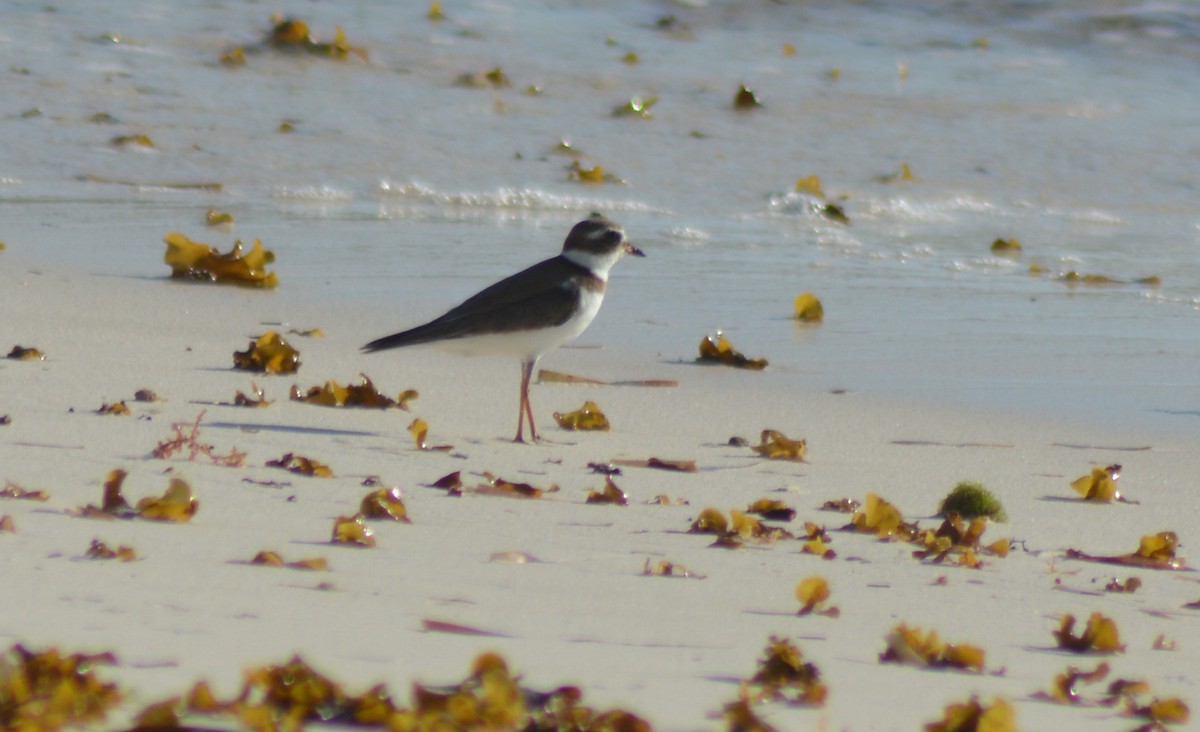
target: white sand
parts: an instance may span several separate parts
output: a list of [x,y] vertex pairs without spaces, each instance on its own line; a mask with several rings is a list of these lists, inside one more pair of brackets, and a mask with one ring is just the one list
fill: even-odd
[[[52,494],[47,504],[0,499],[17,532],[0,535],[4,598],[0,642],[117,653],[122,665],[104,672],[131,693],[113,723],[206,677],[222,696],[237,691],[243,669],[298,654],[356,692],[383,681],[405,702],[410,681],[444,683],[461,679],[477,652],[497,649],[533,688],[577,683],[591,706],[628,708],[663,730],[712,730],[773,633],[796,640],[831,688],[824,709],[761,708],[780,729],[917,730],[972,693],[1014,701],[1020,729],[1125,730],[1137,725],[1108,709],[1062,708],[1028,699],[1068,666],[1096,663],[1053,649],[1059,614],[1113,616],[1128,651],[1109,659],[1116,676],[1146,678],[1158,694],[1198,701],[1197,611],[1181,607],[1200,598],[1195,575],[1108,567],[1063,560],[1067,546],[1103,555],[1131,552],[1142,534],[1174,529],[1188,554],[1198,508],[1194,445],[1182,438],[1131,432],[1119,424],[1076,425],[886,402],[869,394],[815,392],[785,363],[762,374],[693,366],[691,353],[637,355],[611,347],[560,349],[542,367],[606,379],[677,378],[678,389],[535,385],[532,398],[546,445],[513,445],[519,367],[508,360],[462,359],[429,351],[360,356],[358,346],[406,324],[392,315],[340,312],[283,289],[272,293],[55,271],[35,272],[7,251],[0,275],[0,347],[36,346],[48,354],[45,362],[0,361],[0,411],[13,421],[0,429],[0,478]],[[984,539],[1011,536],[1020,542],[1011,555],[977,571],[918,563],[910,546],[832,531],[837,560],[821,561],[791,542],[733,551],[710,547],[711,537],[683,534],[701,508],[743,508],[758,497],[778,497],[799,510],[799,518],[839,528],[849,517],[816,510],[825,500],[877,492],[929,528],[940,497],[961,479],[982,479],[1004,502],[1011,521],[990,528]],[[168,469],[190,480],[202,506],[190,525],[88,520],[68,515],[77,506],[99,502],[105,474],[118,466],[129,471],[124,493],[131,500],[166,489]],[[987,674],[936,672],[878,663],[887,632],[902,621],[987,650]],[[367,475],[404,488],[412,525],[376,525],[378,547],[360,550],[327,544],[334,517],[355,512]],[[292,337],[304,363],[297,377],[257,377],[231,370],[231,356],[272,321],[324,329],[324,339]],[[412,412],[326,409],[287,401],[287,387],[353,379],[362,370],[386,393],[418,388]],[[203,440],[249,453],[244,469],[153,459],[148,454],[175,421],[191,421],[204,408]],[[632,498],[628,508],[584,505],[586,491],[603,485],[587,462],[652,456],[698,460],[696,475],[630,468],[616,481]],[[475,484],[483,471],[562,490],[540,500],[447,496],[423,485],[455,469]],[[1112,461],[1125,464],[1121,488],[1140,505],[1084,505],[1069,500],[1071,479]],[[770,427],[810,441],[808,464],[764,460],[725,441]],[[841,618],[796,617],[796,581],[817,573],[829,579]],[[575,408],[595,399],[613,422],[611,433],[566,433],[555,427],[550,413]],[[317,574],[241,565],[261,549],[277,549],[287,560],[326,556],[332,570]],[[334,479],[303,478],[262,466],[289,451],[330,463]],[[142,561],[123,563],[79,560],[94,537],[135,547]],[[405,428],[415,414],[429,420],[431,442],[454,444],[455,455],[417,452]],[[147,386],[166,401],[131,405],[134,417],[98,416],[93,410]],[[254,380],[277,402],[263,411],[217,406]],[[644,560],[670,559],[705,577],[701,580],[643,577]],[[485,638],[422,632],[426,618],[455,622],[504,634]],[[1103,593],[1104,582],[1136,575],[1145,583],[1135,594]],[[489,562],[492,553],[513,550],[542,561],[523,565]],[[657,493],[689,502],[681,506],[645,505]],[[1179,645],[1175,652],[1151,650],[1160,633]],[[254,485],[242,479],[287,481],[281,489]],[[897,439],[942,443],[898,446]]]

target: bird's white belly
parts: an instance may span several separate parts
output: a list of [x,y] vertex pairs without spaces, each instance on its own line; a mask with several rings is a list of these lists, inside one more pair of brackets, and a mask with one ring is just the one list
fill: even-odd
[[580,309],[576,316],[562,324],[545,328],[489,334],[485,334],[445,340],[432,344],[441,350],[457,354],[475,356],[484,355],[511,356],[526,359],[541,355],[578,337],[592,321],[598,312],[603,298],[603,294],[584,291],[581,298]]

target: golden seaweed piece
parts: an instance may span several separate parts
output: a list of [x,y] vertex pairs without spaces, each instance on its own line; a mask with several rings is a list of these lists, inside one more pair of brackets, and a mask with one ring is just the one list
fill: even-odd
[[396,400],[396,407],[402,410],[408,411],[408,403],[412,400],[419,398],[419,392],[415,389],[410,388],[403,391],[399,394]]
[[1175,551],[1178,544],[1177,533],[1168,531],[1152,535],[1145,535],[1141,537],[1136,555],[1151,561],[1161,563],[1169,562],[1175,559]]
[[733,101],[733,107],[738,110],[748,110],[757,108],[763,106],[756,93],[750,88],[746,84],[742,83],[735,94]]
[[110,404],[105,402],[95,413],[102,415],[128,415],[132,413],[123,400],[119,400]]
[[303,21],[295,19],[280,19],[273,27],[270,34],[270,39],[272,43],[286,46],[308,44],[312,42],[311,35],[307,24]]
[[1022,250],[1022,245],[1016,238],[997,238],[992,243],[989,250],[994,254],[1009,256],[1016,256],[1020,254]]
[[751,700],[745,696],[738,700],[725,705],[723,711],[726,728],[732,732],[779,732],[779,730],[762,719],[753,711]]
[[801,552],[806,553],[813,554],[827,560],[833,559],[837,556],[835,551],[827,546],[828,538],[823,535],[808,539],[802,546]]
[[250,560],[250,564],[278,567],[283,567],[313,571],[324,571],[328,569],[328,562],[323,558],[317,557],[289,562],[285,562],[281,555],[273,551],[264,550],[256,554],[254,558]]
[[113,146],[122,147],[129,145],[148,148],[153,148],[157,147],[148,135],[140,134],[134,134],[118,136],[113,137],[110,142]]
[[767,520],[771,520],[789,522],[795,518],[796,514],[796,510],[776,499],[761,498],[748,506],[745,512],[758,515]]
[[628,505],[628,497],[615,483],[610,476],[606,476],[604,488],[600,491],[590,491],[586,500],[586,504],[612,504],[624,506]]
[[1101,468],[1093,468],[1090,474],[1080,477],[1071,483],[1071,487],[1079,493],[1085,500],[1090,501],[1108,503],[1121,499],[1121,495],[1117,488],[1117,482],[1120,477],[1121,465],[1116,464]]
[[511,80],[499,66],[486,71],[480,72],[478,76],[484,83],[484,85],[494,88],[508,88],[512,86]]
[[287,332],[290,334],[297,335],[303,337],[323,338],[324,334],[321,328],[300,329],[296,328],[290,328]]
[[6,515],[0,515],[0,533],[15,533],[16,530],[14,521],[10,515],[4,514]]
[[461,471],[455,471],[440,478],[427,486],[429,487],[443,489],[449,491],[451,495],[461,495],[462,489],[464,485],[461,479]]
[[286,18],[275,21],[266,41],[272,46],[280,50],[296,50],[305,51],[314,55],[331,58],[337,60],[343,60],[353,55],[365,61],[369,57],[365,49],[349,45],[342,27],[336,27],[334,40],[330,42],[320,42],[313,38],[306,23],[297,19]]
[[678,498],[673,500],[667,494],[659,494],[645,503],[648,505],[671,506],[672,505],[691,505],[686,499]]
[[1184,724],[1190,719],[1190,708],[1181,698],[1155,699],[1142,707],[1131,702],[1127,705],[1126,714],[1130,716],[1140,717],[1151,720],[1152,724],[1138,728],[1138,732],[1155,732],[1166,729],[1165,724]]
[[796,538],[791,533],[781,528],[772,526],[766,526],[756,519],[741,511],[730,509],[729,533],[735,535],[740,539],[753,541],[757,543],[772,543],[780,539],[787,539]]
[[919,665],[934,668],[953,668],[976,672],[983,672],[985,653],[983,649],[965,644],[949,644],[942,642],[936,631],[925,632],[902,623],[887,635],[887,647],[879,658],[881,663],[895,663]]
[[828,689],[820,680],[820,672],[816,665],[806,660],[800,648],[788,640],[772,635],[769,640],[754,676],[746,684],[756,690],[755,701],[781,701],[798,705],[819,707],[824,705],[828,695]]
[[1185,568],[1185,561],[1175,555],[1179,537],[1173,532],[1167,531],[1152,535],[1145,535],[1141,537],[1137,551],[1127,554],[1112,556],[1097,556],[1073,549],[1067,549],[1066,556],[1070,559],[1151,569],[1180,570]]
[[568,168],[568,179],[577,182],[594,184],[607,183],[624,183],[624,180],[614,174],[607,172],[603,165],[597,164],[590,168],[584,168],[576,159]]
[[88,549],[85,553],[84,557],[88,559],[96,559],[103,560],[116,559],[123,562],[137,561],[138,559],[136,552],[132,547],[122,545],[115,549],[111,548],[104,542],[98,539],[93,539]]
[[271,566],[284,566],[285,562],[280,554],[273,551],[264,550],[259,552],[250,562],[251,564]]
[[704,577],[691,572],[682,565],[663,559],[658,561],[657,564],[652,564],[651,558],[646,558],[642,574],[646,576],[680,577],[685,578],[704,579]]
[[644,97],[638,96],[634,96],[627,102],[614,108],[611,114],[615,117],[624,117],[628,116],[646,119],[652,119],[653,115],[650,109],[659,101],[657,96]]
[[453,446],[448,444],[438,445],[430,445],[425,441],[428,433],[428,425],[426,421],[420,418],[415,418],[408,427],[408,431],[413,435],[416,448],[422,451],[429,451],[448,452],[453,450]]
[[789,460],[799,462],[805,462],[806,446],[806,440],[802,439],[794,440],[787,437],[779,431],[771,429],[764,429],[760,436],[760,444],[752,447],[753,451],[770,459]]
[[440,22],[446,20],[446,17],[442,9],[440,2],[433,0],[426,15],[427,19],[433,22]]
[[[573,687],[562,687],[547,693],[522,688],[502,657],[488,652],[477,657],[468,676],[458,684],[436,687],[413,685],[411,708],[398,707],[385,687],[380,684],[357,696],[347,692],[334,680],[319,673],[298,656],[283,664],[249,670],[239,696],[227,701],[218,701],[206,685],[197,684],[184,700],[176,698],[149,708],[136,721],[144,728],[170,728],[182,725],[182,715],[224,716],[230,719],[219,727],[235,726],[239,728],[292,730],[333,723],[342,726],[365,726],[405,730],[484,729],[496,730],[541,729],[575,729],[596,732],[650,732],[649,724],[622,709],[599,711],[581,705],[582,691]],[[478,636],[495,636],[500,634],[459,624],[425,619],[421,625],[426,631]]]
[[823,320],[824,313],[821,301],[812,292],[806,292],[797,296],[794,301],[794,315],[795,319],[805,322],[815,323]]
[[1159,634],[1155,639],[1151,647],[1154,650],[1169,651],[1174,651],[1178,650],[1178,644],[1173,640],[1168,640],[1165,635]]
[[415,445],[418,450],[426,450],[426,438],[428,431],[428,425],[426,421],[417,417],[409,424],[408,431],[414,436]]
[[187,482],[177,477],[171,479],[167,489],[161,497],[146,497],[140,500],[136,506],[130,506],[122,494],[122,486],[127,474],[125,470],[115,469],[108,473],[104,487],[102,506],[87,505],[77,510],[77,515],[94,518],[115,518],[128,519],[137,517],[152,520],[180,523],[189,521],[198,510],[199,504]]
[[996,698],[990,706],[981,705],[977,697],[973,696],[966,704],[950,704],[943,711],[943,720],[925,725],[926,732],[1016,732],[1015,711],[1009,702],[1001,698]]
[[145,403],[151,403],[165,401],[152,390],[147,388],[136,390],[134,396],[134,401]]
[[342,386],[334,381],[327,381],[323,386],[310,388],[303,396],[298,387],[294,386],[290,395],[292,400],[324,406],[339,407],[359,407],[385,409],[393,407],[406,410],[409,401],[418,397],[419,393],[414,389],[405,390],[395,400],[379,392],[369,377],[360,373],[361,384]]
[[350,517],[341,516],[335,520],[331,542],[366,547],[374,547],[376,543],[373,532],[367,525],[364,517],[360,513]]
[[688,533],[707,533],[721,535],[725,534],[728,530],[728,522],[725,517],[719,510],[710,507],[703,510],[688,529]]
[[227,67],[236,67],[245,66],[247,62],[246,60],[245,49],[241,46],[236,46],[221,53],[218,59],[219,63]]
[[815,614],[835,618],[840,615],[840,610],[835,606],[823,607],[831,595],[828,581],[819,576],[811,576],[800,581],[795,588],[796,599],[801,603],[801,607],[797,614],[801,616]]
[[199,426],[206,410],[202,410],[192,424],[189,432],[185,435],[184,430],[188,423],[172,423],[174,437],[159,443],[152,452],[153,457],[161,459],[167,459],[186,448],[189,454],[188,460],[193,461],[202,454],[208,457],[212,463],[229,467],[241,467],[246,456],[246,452],[241,452],[233,447],[227,455],[219,455],[214,452],[214,446],[200,442],[199,437]]
[[1032,696],[1037,699],[1069,704],[1081,704],[1083,700],[1077,687],[1080,684],[1089,684],[1101,681],[1108,675],[1110,668],[1107,662],[1100,662],[1092,671],[1086,671],[1070,665],[1065,672],[1056,676],[1049,692],[1037,692]]
[[562,429],[574,431],[580,430],[591,431],[609,431],[610,426],[607,418],[595,402],[588,400],[580,409],[566,413],[555,412],[552,416]]
[[176,477],[170,480],[168,488],[161,497],[147,497],[140,500],[135,507],[138,513],[139,517],[151,520],[181,523],[189,521],[198,511],[199,503],[192,492],[191,486],[184,480]]
[[172,278],[182,278],[213,282],[229,283],[270,289],[278,286],[278,279],[275,273],[266,271],[266,266],[274,261],[273,251],[263,249],[260,241],[256,239],[249,252],[244,252],[241,240],[236,240],[230,252],[221,255],[216,248],[203,243],[193,241],[181,233],[171,232],[164,237],[167,248],[163,261],[172,268]]
[[818,209],[819,213],[824,217],[832,221],[845,225],[849,225],[850,221],[848,216],[842,206],[831,202],[827,202]]
[[239,715],[244,725],[258,718],[262,723],[271,722],[265,729],[303,729],[306,722],[316,721],[336,711],[345,716],[351,711],[347,696],[338,683],[318,673],[298,656],[294,656],[289,662],[276,666],[265,666],[246,672],[244,685],[240,699],[248,700],[239,706],[253,704],[258,707],[257,714],[250,714],[251,709],[242,708]]
[[251,393],[254,396],[250,396],[239,390],[236,392],[232,405],[237,406],[255,408],[261,408],[266,407],[273,403],[271,400],[266,399],[263,389],[257,386],[257,384],[252,382]]
[[246,351],[233,353],[234,368],[262,373],[275,374],[295,373],[300,368],[299,351],[293,347],[276,331],[269,331],[251,342]]
[[[131,517],[136,514],[135,510],[128,504],[121,491],[124,480],[127,476],[127,472],[121,469],[114,469],[107,474],[102,497],[102,504],[98,511],[126,518]],[[87,509],[94,508],[89,505]]]
[[794,190],[798,192],[804,193],[821,198],[825,198],[825,194],[823,190],[820,177],[816,175],[811,175],[806,177],[797,179]]
[[411,523],[404,503],[401,497],[401,491],[397,486],[389,489],[379,489],[367,494],[360,503],[359,513],[367,519],[384,519],[404,523]]
[[1079,636],[1072,635],[1076,619],[1073,615],[1067,614],[1061,618],[1059,629],[1053,632],[1059,647],[1077,653],[1100,653],[1104,654],[1124,652],[1124,645],[1120,644],[1118,630],[1114,621],[1098,612],[1094,612],[1090,617],[1084,630]]
[[919,559],[927,559],[934,563],[941,563],[955,553],[959,565],[978,569],[983,563],[978,559],[976,551],[1002,557],[1007,556],[1010,542],[1006,539],[997,541],[987,546],[981,546],[980,540],[987,527],[987,519],[979,516],[966,523],[957,513],[951,513],[937,530],[928,530],[913,540],[923,544],[924,548],[913,552],[913,556]]
[[40,490],[28,490],[10,481],[6,481],[3,489],[0,489],[0,498],[7,498],[23,500],[33,500],[43,502],[49,500],[49,495],[46,491]]
[[863,510],[855,511],[849,528],[857,531],[874,534],[880,538],[898,538],[908,541],[916,536],[916,526],[905,523],[898,509],[875,493],[868,492]]
[[524,552],[516,551],[495,552],[489,556],[489,562],[496,563],[521,564],[536,563],[540,561],[531,555]]
[[767,359],[757,358],[748,358],[735,349],[730,342],[719,330],[715,335],[705,336],[699,344],[699,353],[698,362],[707,362],[718,363],[751,370],[764,370],[768,364]]
[[1121,593],[1132,593],[1141,587],[1142,583],[1138,577],[1130,577],[1123,582],[1114,578],[1105,585],[1104,589],[1106,592]]
[[309,558],[287,562],[284,566],[288,568],[309,571],[324,571],[328,570],[328,563],[326,559],[322,557],[313,557]]
[[862,504],[855,499],[846,497],[839,499],[825,501],[820,508],[821,510],[852,514],[858,511]]
[[228,225],[234,223],[234,219],[231,213],[219,211],[210,207],[206,212],[205,217],[205,223],[209,226]]
[[885,184],[893,184],[899,182],[912,182],[915,178],[908,163],[902,163],[900,169],[895,172],[876,176],[873,180],[878,183]]
[[7,359],[30,361],[35,360],[41,361],[46,360],[44,354],[38,349],[34,347],[25,347],[18,345],[14,345],[10,352],[6,356]]
[[311,477],[332,478],[333,473],[330,467],[316,460],[288,452],[278,459],[266,461],[266,466],[280,468],[290,472]]
[[512,482],[485,471],[484,476],[487,481],[476,488],[476,492],[486,495],[495,495],[525,498],[540,498],[545,492],[555,492],[559,490],[558,486],[553,484],[547,489],[539,488],[527,483],[519,482]]
[[1123,284],[1120,280],[1115,279],[1106,275],[1096,274],[1082,274],[1073,270],[1064,273],[1057,277],[1058,280],[1070,285],[1081,284],[1093,286],[1097,286],[1116,285]]
[[66,655],[54,648],[39,652],[31,651],[16,643],[6,651],[0,652],[0,728],[13,731],[36,732],[55,730],[67,727],[102,727],[107,713],[121,702],[122,694],[117,684],[103,681],[98,676],[99,666],[116,664],[117,660],[111,653]]

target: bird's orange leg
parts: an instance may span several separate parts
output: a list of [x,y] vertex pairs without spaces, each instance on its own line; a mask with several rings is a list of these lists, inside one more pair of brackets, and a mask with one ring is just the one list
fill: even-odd
[[528,416],[532,442],[536,442],[540,439],[537,432],[529,396],[529,386],[537,359],[522,364],[522,376],[520,390],[518,429],[514,442],[523,443],[523,426],[525,417]]

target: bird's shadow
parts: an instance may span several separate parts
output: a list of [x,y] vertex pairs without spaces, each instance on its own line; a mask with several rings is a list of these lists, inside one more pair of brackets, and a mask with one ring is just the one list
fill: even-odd
[[207,428],[228,429],[250,431],[261,431],[300,434],[355,437],[362,437],[366,436],[377,437],[383,436],[379,433],[371,431],[310,427],[280,424],[269,424],[234,422],[206,422],[202,425]]

